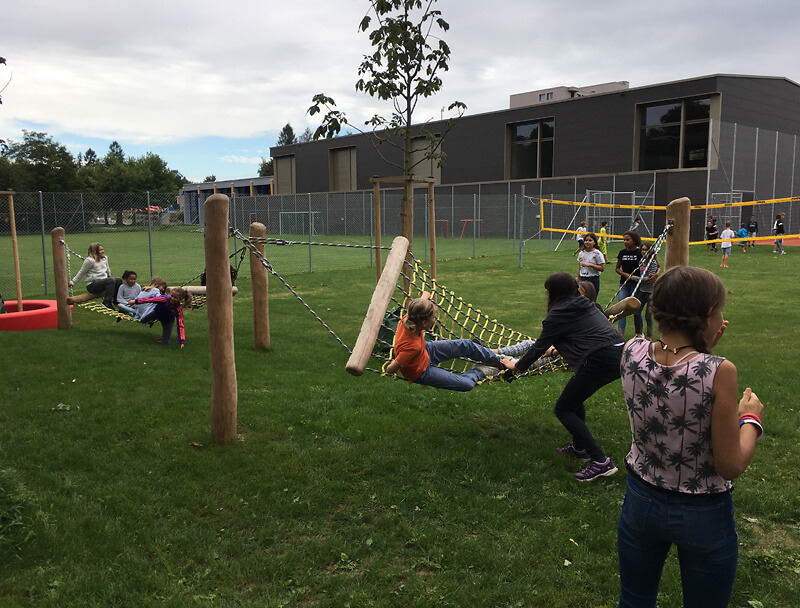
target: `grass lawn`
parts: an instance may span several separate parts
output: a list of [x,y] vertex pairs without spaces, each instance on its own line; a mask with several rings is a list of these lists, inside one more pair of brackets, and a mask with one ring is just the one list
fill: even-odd
[[[416,606],[613,607],[618,599],[616,524],[624,493],[625,472],[587,485],[571,478],[580,465],[553,452],[569,439],[551,409],[568,376],[562,372],[453,393],[365,374],[356,379],[343,371],[348,354],[276,280],[271,280],[271,351],[253,351],[249,281],[243,279],[234,302],[239,438],[230,445],[215,445],[209,438],[210,388],[206,309],[186,312],[187,347],[156,345],[160,331],[75,308],[73,329],[0,334],[4,362],[0,374],[0,597],[2,607],[281,606]],[[793,316],[798,307],[798,250],[779,257],[763,245],[745,254],[734,250],[727,270],[700,248],[693,248],[691,262],[720,273],[730,293],[724,313],[731,325],[714,353],[728,357],[738,366],[740,390],[750,385],[765,404],[765,432],[750,468],[734,484],[741,557],[731,606],[795,607],[800,596],[800,478],[797,467],[800,409],[789,396],[800,393]],[[439,262],[439,280],[464,298],[510,326],[537,335],[545,310],[543,279],[552,272],[577,268],[568,251],[526,253],[522,269],[514,254]],[[374,286],[373,268],[294,274],[286,278],[347,344],[353,345]],[[621,466],[630,444],[630,431],[618,381],[600,390],[587,404],[588,421],[605,449]],[[660,607],[680,607],[680,575],[673,551],[663,577]],[[610,299],[616,276],[610,268],[603,275],[600,302]]]

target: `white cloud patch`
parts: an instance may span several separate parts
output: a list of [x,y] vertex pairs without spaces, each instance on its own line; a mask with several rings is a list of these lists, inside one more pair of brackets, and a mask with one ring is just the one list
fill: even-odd
[[[305,114],[315,93],[326,92],[359,128],[374,114],[390,116],[392,107],[354,91],[361,56],[371,51],[367,36],[356,29],[369,4],[363,0],[313,0],[279,3],[260,0],[231,0],[223,5],[209,0],[143,0],[135,2],[28,0],[4,4],[2,20],[15,26],[3,29],[3,53],[14,76],[0,107],[0,138],[20,139],[20,129],[35,127],[59,138],[59,134],[77,135],[159,150],[183,142],[217,138],[251,138],[264,136],[264,155],[282,126],[290,122],[298,134],[319,121]],[[436,5],[452,28],[442,36],[452,48],[450,71],[442,74],[444,88],[437,97],[420,102],[418,119],[439,119],[442,107],[457,99],[466,103],[470,114],[507,108],[509,94],[562,85],[580,86],[625,79],[635,86],[716,73],[736,73],[783,76],[800,81],[794,27],[800,17],[800,3],[790,0],[755,3],[748,0],[675,0],[669,4],[624,0],[601,4],[593,0],[520,2],[516,0],[440,0]],[[175,169],[194,174],[224,171],[187,166],[196,159],[234,165],[256,157],[238,150],[224,156],[199,147]]]

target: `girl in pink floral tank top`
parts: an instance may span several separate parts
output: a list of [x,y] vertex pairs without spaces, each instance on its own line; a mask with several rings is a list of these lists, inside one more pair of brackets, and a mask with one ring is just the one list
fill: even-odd
[[729,490],[732,484],[720,475],[714,467],[711,438],[711,409],[714,401],[713,384],[717,368],[724,359],[708,354],[699,354],[693,350],[685,354],[673,365],[662,365],[653,359],[653,349],[662,347],[641,337],[630,341],[624,350],[621,366],[621,378],[631,425],[633,442],[625,463],[645,481],[655,486],[677,492],[700,493],[715,493]]
[[738,386],[736,367],[729,361],[710,353],[728,327],[721,314],[727,292],[718,277],[705,269],[675,266],[655,282],[652,304],[661,337],[656,343],[638,337],[626,343],[621,363],[622,384],[632,432],[632,446],[626,460],[628,472],[626,493],[618,528],[618,546],[621,588],[619,607],[655,607],[661,574],[670,546],[676,544],[681,570],[684,606],[727,607],[734,583],[738,554],[730,481],[746,470],[754,452],[756,439],[761,435],[762,404],[748,387],[737,406]]

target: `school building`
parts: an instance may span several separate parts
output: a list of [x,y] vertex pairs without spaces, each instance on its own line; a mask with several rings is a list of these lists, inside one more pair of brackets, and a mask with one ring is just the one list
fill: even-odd
[[[800,122],[800,85],[784,77],[719,74],[632,88],[624,81],[581,87],[560,87],[511,95],[507,109],[461,117],[447,135],[442,148],[447,162],[441,169],[428,159],[413,170],[416,175],[433,178],[438,186],[480,185],[526,186],[526,192],[583,201],[589,191],[638,191],[640,204],[661,205],[686,195],[696,204],[743,201],[791,196],[800,188],[800,161],[796,153]],[[275,167],[274,194],[330,193],[372,189],[370,178],[399,175],[399,170],[382,160],[372,145],[373,134],[360,134],[270,148]],[[416,137],[414,159],[424,158],[428,140]],[[393,162],[402,164],[401,152],[382,145],[381,152]],[[445,132],[447,121],[434,121],[425,125],[431,133]]]

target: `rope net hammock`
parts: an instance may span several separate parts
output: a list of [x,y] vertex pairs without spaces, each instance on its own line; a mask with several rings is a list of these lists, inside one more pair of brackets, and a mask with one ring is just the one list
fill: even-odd
[[[128,314],[107,307],[95,299],[81,302],[74,304],[87,310],[115,318],[119,321],[134,321],[138,323],[139,320]],[[72,278],[71,263],[71,256],[73,255],[82,260],[87,259],[73,250],[67,245],[64,239],[60,239],[61,245],[65,248],[68,276]],[[192,293],[192,299],[190,304],[185,308],[196,309],[202,308],[206,304],[207,300],[205,295]],[[247,250],[243,247],[229,256],[232,258],[241,253],[240,264]],[[184,287],[193,281],[201,277],[204,271],[180,285],[180,287]],[[74,286],[70,286],[69,291],[70,297],[74,297]]]
[[[426,291],[430,293],[437,306],[438,320],[432,329],[426,333],[426,340],[458,339],[465,338],[474,340],[489,348],[501,348],[532,339],[529,335],[506,326],[486,314],[433,279],[417,258],[406,251],[407,241],[399,236],[392,247],[379,247],[385,250],[391,250],[390,256],[401,257],[402,263],[397,273],[391,273],[387,270],[390,264],[388,259],[381,281],[391,281],[391,294],[385,303],[381,303],[368,354],[358,374],[366,370],[386,376],[386,368],[393,355],[393,341],[397,324],[405,314],[408,303]],[[354,351],[340,337],[275,269],[269,260],[260,251],[257,245],[312,245],[379,249],[375,246],[289,241],[279,239],[249,236],[235,230],[234,233],[271,274],[279,280],[323,327],[353,356]],[[516,377],[536,375],[568,367],[560,357],[541,358],[526,372]],[[466,359],[455,359],[438,366],[454,373],[460,374],[472,367],[476,362]],[[395,251],[398,239],[406,242],[401,254]],[[355,349],[358,349],[364,332],[363,328]],[[376,291],[382,288],[380,281]],[[368,317],[373,310],[371,305]]]

